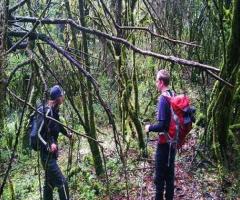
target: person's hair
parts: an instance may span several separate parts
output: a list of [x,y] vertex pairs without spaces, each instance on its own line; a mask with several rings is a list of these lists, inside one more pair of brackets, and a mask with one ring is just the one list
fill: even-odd
[[164,84],[164,85],[168,86],[170,82],[170,75],[168,71],[164,69],[160,69],[162,70],[159,70],[157,74],[157,78],[158,80],[162,80]]

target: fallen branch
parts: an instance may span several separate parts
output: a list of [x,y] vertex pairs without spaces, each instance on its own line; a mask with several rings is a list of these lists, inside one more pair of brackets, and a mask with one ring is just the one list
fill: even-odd
[[[135,52],[144,55],[164,60],[182,65],[194,67],[199,68],[205,70],[209,70],[215,72],[220,72],[220,68],[219,70],[218,68],[197,62],[184,59],[173,56],[169,56],[149,51],[143,50],[137,47],[131,43],[124,39],[102,32],[98,30],[93,29],[84,27],[76,23],[74,20],[70,19],[43,19],[38,21],[42,24],[68,24],[81,31],[84,32],[95,35],[99,37],[103,37],[107,39],[124,45],[128,48],[133,50]],[[39,19],[32,17],[16,17],[9,21],[13,23],[16,19],[19,22],[25,22],[34,23]]]

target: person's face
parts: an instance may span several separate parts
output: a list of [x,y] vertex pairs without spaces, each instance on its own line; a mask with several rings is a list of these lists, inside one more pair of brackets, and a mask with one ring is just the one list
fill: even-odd
[[156,79],[156,87],[159,92],[162,90],[163,85],[163,81],[158,79],[160,78],[158,76]]

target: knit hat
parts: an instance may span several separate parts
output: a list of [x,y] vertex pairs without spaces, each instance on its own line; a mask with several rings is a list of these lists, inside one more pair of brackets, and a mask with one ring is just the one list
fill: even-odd
[[55,100],[59,97],[63,96],[64,94],[63,90],[62,89],[59,85],[54,85],[50,90],[50,98],[51,100]]

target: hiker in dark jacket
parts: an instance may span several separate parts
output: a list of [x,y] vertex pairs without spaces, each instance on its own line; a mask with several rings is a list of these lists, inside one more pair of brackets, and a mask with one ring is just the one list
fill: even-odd
[[[66,179],[62,173],[57,163],[58,153],[58,138],[59,132],[71,139],[72,134],[67,132],[64,127],[50,119],[45,119],[44,124],[41,130],[40,139],[41,143],[40,144],[40,155],[42,164],[45,171],[45,178],[43,196],[43,200],[53,200],[53,189],[57,186],[58,190],[60,200],[69,200],[69,192],[68,185]],[[48,105],[43,106],[43,111],[46,115],[51,117],[59,121],[59,107],[64,101],[64,95],[62,89],[57,84],[50,89],[50,99],[47,104]]]
[[172,200],[174,196],[174,165],[176,150],[175,146],[170,146],[164,133],[168,132],[171,116],[170,105],[166,97],[162,95],[172,96],[173,92],[169,88],[170,74],[165,70],[161,70],[157,73],[156,82],[156,88],[161,94],[159,97],[156,112],[157,113],[156,118],[158,123],[151,125],[145,125],[145,132],[158,132],[159,136],[156,153],[155,158],[155,180],[154,180],[156,187],[156,193],[155,200],[164,200],[164,188],[166,188],[165,195],[166,200]]

